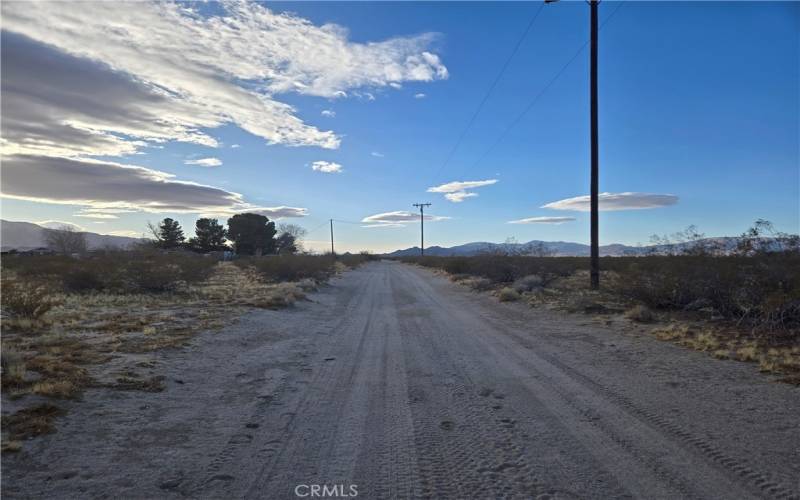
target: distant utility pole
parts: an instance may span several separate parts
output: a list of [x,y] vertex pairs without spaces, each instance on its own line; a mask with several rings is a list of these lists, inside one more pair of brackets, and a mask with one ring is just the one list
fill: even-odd
[[431,203],[416,203],[412,205],[415,207],[419,207],[420,210],[421,236],[420,255],[424,256],[424,207],[431,206]]
[[[590,7],[590,139],[591,161],[590,190],[590,236],[591,240],[590,261],[590,289],[599,289],[599,266],[599,157],[598,124],[598,12],[599,0],[588,0]],[[545,3],[554,3],[559,0],[545,0]]]
[[333,220],[334,219],[330,219],[330,227],[331,247],[331,253],[333,257],[335,257],[334,242]]

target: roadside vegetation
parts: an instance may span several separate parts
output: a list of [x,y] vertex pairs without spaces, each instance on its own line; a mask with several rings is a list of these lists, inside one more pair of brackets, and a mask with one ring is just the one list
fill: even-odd
[[236,321],[239,314],[250,308],[283,308],[293,305],[337,273],[371,258],[367,255],[312,255],[302,253],[303,228],[287,225],[276,228],[273,222],[258,214],[240,214],[229,219],[227,229],[212,219],[198,219],[194,237],[186,241],[179,223],[169,218],[152,227],[154,239],[127,249],[88,250],[82,234],[69,229],[48,231],[45,237],[53,253],[42,255],[19,253],[2,255],[2,388],[3,394],[2,443],[3,451],[20,451],[23,440],[56,430],[54,421],[67,410],[59,401],[80,399],[87,388],[102,387],[118,390],[161,391],[165,381],[155,374],[153,360],[146,354],[154,350],[180,346],[200,331],[219,329]]
[[416,257],[403,260],[443,271],[453,280],[479,291],[490,291],[502,302],[523,301],[534,307],[545,307],[599,316],[606,322],[619,315],[636,328],[650,331],[659,339],[672,341],[697,350],[707,351],[716,358],[758,362],[762,371],[779,374],[784,381],[800,384],[800,242],[797,236],[775,233],[767,221],[757,221],[755,225],[738,239],[734,248],[718,248],[691,228],[681,234],[683,241],[675,242],[663,237],[658,239],[663,253],[637,257],[605,257],[601,259],[601,291],[588,291],[588,258],[504,255],[483,255],[471,257]]

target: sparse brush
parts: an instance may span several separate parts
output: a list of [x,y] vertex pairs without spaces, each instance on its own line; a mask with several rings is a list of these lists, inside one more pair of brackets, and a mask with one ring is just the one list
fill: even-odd
[[56,381],[44,381],[35,383],[31,390],[32,393],[45,396],[64,399],[76,397],[80,392],[79,388],[72,382],[68,380],[60,380]]
[[688,326],[679,324],[670,324],[665,327],[654,329],[652,332],[657,339],[662,340],[673,340],[686,338],[692,334],[691,330]]
[[52,292],[47,289],[45,285],[25,282],[15,279],[4,279],[2,282],[2,296],[0,300],[3,312],[12,317],[33,320],[40,318],[57,304],[52,297]]
[[507,302],[516,301],[521,298],[520,294],[514,288],[505,287],[498,292],[498,298],[500,302]]
[[485,278],[473,278],[462,281],[462,283],[468,286],[472,289],[478,291],[483,291],[488,290],[492,287],[491,281]]
[[516,291],[520,293],[529,292],[535,289],[542,287],[544,284],[544,280],[538,275],[529,275],[522,278],[518,279],[514,282],[513,286]]
[[718,349],[719,345],[719,342],[714,334],[710,332],[703,332],[691,341],[691,346],[696,349],[705,351]]
[[20,440],[43,434],[51,433],[55,431],[54,422],[55,418],[65,415],[66,411],[52,404],[45,403],[32,407],[20,410],[13,414],[2,416],[2,425],[5,431],[7,431],[11,440]]
[[26,372],[26,365],[23,356],[17,351],[10,349],[3,349],[0,358],[1,361],[3,382],[19,382],[24,379]]
[[716,349],[712,354],[716,359],[720,359],[722,360],[726,359],[730,359],[730,351],[726,349]]
[[736,350],[736,358],[741,361],[755,361],[759,360],[758,350],[755,345],[748,346],[742,347]]
[[655,316],[651,310],[645,306],[641,305],[636,305],[624,313],[624,316],[630,320],[637,322],[644,323],[649,323],[655,321]]

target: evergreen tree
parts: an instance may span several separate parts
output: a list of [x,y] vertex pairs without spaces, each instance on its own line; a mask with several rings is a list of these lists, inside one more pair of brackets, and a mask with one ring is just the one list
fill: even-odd
[[244,255],[269,254],[275,253],[276,245],[275,237],[276,231],[275,224],[265,216],[253,213],[245,213],[241,214],[237,214],[228,219],[228,237],[234,244],[234,249],[237,254]]
[[225,239],[227,235],[226,229],[215,219],[205,218],[201,218],[196,221],[195,232],[195,236],[189,240],[191,248],[200,252],[208,252],[224,250],[228,248],[225,243]]

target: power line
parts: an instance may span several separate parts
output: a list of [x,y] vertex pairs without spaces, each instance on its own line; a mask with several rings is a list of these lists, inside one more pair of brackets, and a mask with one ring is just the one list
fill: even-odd
[[[555,82],[563,73],[577,58],[589,44],[589,39],[582,44],[582,45],[574,54],[535,96],[525,107],[521,113],[507,126],[498,138],[466,171],[470,171],[483,161],[504,139],[510,130],[519,123],[526,114],[531,110],[541,97]],[[614,11],[601,23],[600,28],[604,27],[619,10],[624,2],[620,1]]]
[[502,66],[500,71],[497,75],[465,127],[462,131],[453,147],[452,147],[443,163],[437,170],[432,179],[436,180],[442,171],[449,163],[468,132],[474,123],[477,117],[507,69],[511,61],[515,56],[524,40],[542,11],[545,4],[543,1],[539,8],[535,13],[516,43],[511,53]]
[[420,218],[421,238],[420,255],[424,255],[424,207],[428,207],[431,206],[431,203],[414,203],[412,206],[420,208]]

